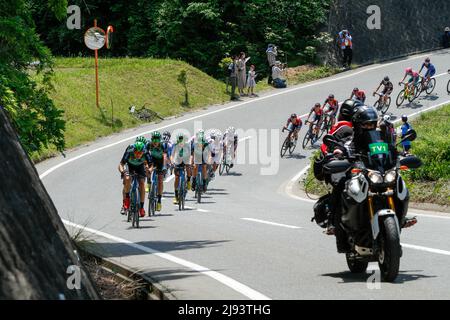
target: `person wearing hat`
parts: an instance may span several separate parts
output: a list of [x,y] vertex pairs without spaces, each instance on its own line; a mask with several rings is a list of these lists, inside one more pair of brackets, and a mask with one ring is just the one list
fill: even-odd
[[446,27],[444,30],[444,33],[442,37],[442,46],[445,48],[449,48],[450,46],[450,27]]
[[276,61],[274,67],[273,65],[272,72],[273,84],[275,88],[286,88],[286,81],[287,80],[283,79],[283,67],[280,61]]
[[267,50],[266,50],[268,69],[268,84],[271,85],[273,81],[272,74],[273,68],[275,64],[277,57],[278,54],[276,45],[270,44],[269,43]]

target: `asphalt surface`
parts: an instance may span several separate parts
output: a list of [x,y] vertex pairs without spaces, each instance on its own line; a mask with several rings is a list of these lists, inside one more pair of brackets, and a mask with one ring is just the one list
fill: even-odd
[[[280,130],[291,113],[307,114],[315,102],[323,102],[329,93],[334,93],[339,102],[348,97],[355,86],[365,90],[370,104],[376,100],[370,95],[385,75],[389,75],[395,86],[393,101],[401,88],[395,85],[402,79],[405,67],[420,68],[424,54],[380,65],[373,65],[347,72],[322,80],[278,91],[272,91],[259,98],[218,106],[153,125],[145,126],[106,138],[67,153],[67,158],[58,157],[39,164],[37,169],[62,218],[67,221],[92,229],[84,232],[102,245],[97,249],[118,262],[143,272],[157,280],[178,299],[450,299],[450,219],[444,217],[420,216],[416,227],[403,231],[401,241],[405,245],[397,283],[382,283],[376,290],[367,284],[367,279],[376,272],[353,276],[348,270],[344,256],[336,253],[334,237],[325,236],[320,228],[311,222],[313,203],[292,198],[286,192],[286,184],[307,165],[312,149],[304,150],[299,146],[291,157],[280,159],[279,152],[284,136]],[[119,161],[127,145],[140,133],[163,127],[171,131],[181,128],[193,133],[200,120],[204,129],[215,128],[223,130],[231,125],[240,130],[239,161],[228,176],[217,177],[211,184],[203,203],[197,204],[189,192],[187,205],[192,209],[181,213],[172,203],[173,180],[165,184],[162,214],[141,220],[141,230],[133,229],[119,213],[121,205],[121,183],[117,169]],[[396,108],[394,100],[388,113],[395,119],[404,114],[412,114],[440,104],[450,100],[445,88],[450,75],[438,76],[436,92],[427,97],[423,95],[412,104]],[[450,69],[450,50],[429,53],[439,75]],[[301,140],[307,131],[305,126],[300,133]]]

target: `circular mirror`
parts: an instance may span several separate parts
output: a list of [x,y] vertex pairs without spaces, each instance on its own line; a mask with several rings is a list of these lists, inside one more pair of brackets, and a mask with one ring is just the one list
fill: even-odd
[[101,48],[105,45],[106,37],[105,31],[102,29],[98,27],[92,27],[86,31],[84,38],[85,43],[88,48],[93,50],[97,50]]

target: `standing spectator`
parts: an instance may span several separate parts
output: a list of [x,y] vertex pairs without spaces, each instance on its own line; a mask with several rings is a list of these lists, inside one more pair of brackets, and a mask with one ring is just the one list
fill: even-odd
[[248,95],[252,97],[256,96],[254,93],[254,89],[256,85],[256,77],[255,66],[253,65],[252,64],[248,73],[247,83],[248,89]]
[[444,31],[444,33],[442,37],[442,46],[445,48],[450,48],[450,27],[446,27]]
[[[408,117],[405,115],[402,116],[402,121],[403,123],[400,129],[401,131],[401,139],[403,139],[406,135],[409,130],[413,128],[412,127],[408,122]],[[404,150],[404,154],[409,154],[409,152],[411,148],[411,142],[409,141],[403,141],[402,144]]]
[[276,61],[272,71],[273,84],[275,88],[286,88],[286,81],[287,80],[283,79],[283,74],[284,70],[282,65],[280,61]]
[[344,69],[352,67],[351,66],[353,56],[353,52],[352,37],[348,31],[349,30],[343,30],[339,32],[339,45],[343,55],[343,67]]
[[238,98],[236,95],[237,77],[237,57],[233,55],[232,58],[232,62],[229,66],[230,72],[229,80],[231,87],[231,100],[238,100]]
[[277,47],[272,44],[269,44],[268,47],[267,51],[266,49],[268,68],[268,84],[271,85],[273,81],[272,73],[277,57],[278,53],[277,52]]
[[246,64],[247,60],[244,52],[240,52],[239,58],[237,66],[238,66],[237,71],[238,71],[237,75],[237,79],[239,94],[241,96],[245,96],[245,94],[244,90],[246,87],[246,79],[247,75],[246,68]]

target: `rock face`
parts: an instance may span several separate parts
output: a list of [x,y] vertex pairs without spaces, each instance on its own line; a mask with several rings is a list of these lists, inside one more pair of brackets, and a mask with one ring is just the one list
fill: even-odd
[[[445,27],[450,26],[450,0],[434,0],[430,1],[416,0],[401,1],[397,0],[333,0],[330,9],[328,31],[336,40],[338,31],[345,29],[349,30],[353,37],[354,63],[365,63],[382,61],[417,52],[440,48],[442,35]],[[368,8],[373,5],[377,5],[380,10],[381,29],[368,29],[367,21],[371,25],[373,12],[367,13]],[[329,61],[335,61],[339,52],[335,41],[329,52]]]
[[[21,146],[4,110],[0,106],[0,237],[0,299],[98,299],[98,294],[89,277],[84,271],[66,230],[32,163]],[[67,273],[68,266],[79,266],[80,273]],[[81,289],[68,289],[80,283]],[[68,281],[73,286],[67,285]]]

